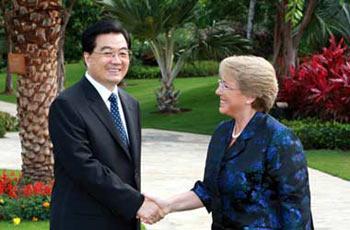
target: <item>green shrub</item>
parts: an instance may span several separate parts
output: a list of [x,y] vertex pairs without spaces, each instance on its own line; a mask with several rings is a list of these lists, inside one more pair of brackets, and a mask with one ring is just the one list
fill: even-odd
[[292,129],[302,142],[305,149],[337,149],[350,150],[350,124],[345,123],[341,123],[333,121],[322,121],[315,119],[306,119],[304,120],[294,120],[292,121],[282,120],[282,122]]
[[6,129],[4,124],[0,121],[0,138],[4,137],[4,136],[6,133]]
[[180,72],[178,77],[203,77],[217,75],[218,73],[219,63],[214,61],[195,61],[197,62],[189,63],[185,64],[181,71]]
[[18,131],[19,127],[18,119],[17,118],[12,116],[8,113],[4,112],[0,112],[0,124],[2,124],[5,128],[5,130],[10,132],[17,131]]
[[[181,70],[178,75],[178,77],[182,78],[191,77],[203,77],[217,75],[219,66],[218,62],[212,61],[196,61],[194,62],[185,64]],[[161,78],[161,74],[158,66],[132,65],[128,73],[127,78],[130,79],[157,79]]]
[[126,78],[129,79],[153,79],[160,78],[161,76],[160,72],[159,67],[155,66],[150,66],[136,65],[132,65],[129,70]]
[[10,220],[16,217],[20,217],[21,219],[28,220],[34,220],[32,219],[41,220],[48,220],[50,216],[50,209],[49,205],[45,205],[50,203],[50,196],[39,196],[23,197],[16,199],[11,198],[7,196],[0,196],[1,201],[0,220]]

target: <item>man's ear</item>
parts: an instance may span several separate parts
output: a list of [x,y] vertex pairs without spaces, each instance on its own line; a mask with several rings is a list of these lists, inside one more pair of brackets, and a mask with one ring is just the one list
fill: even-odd
[[83,59],[86,67],[89,67],[89,63],[90,55],[88,52],[84,52],[83,55]]

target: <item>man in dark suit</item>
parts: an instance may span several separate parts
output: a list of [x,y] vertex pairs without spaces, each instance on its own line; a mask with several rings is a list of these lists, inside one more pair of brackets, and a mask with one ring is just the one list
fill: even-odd
[[54,168],[55,182],[52,194],[50,228],[54,230],[68,230],[72,229],[97,230],[135,230],[141,228],[137,217],[148,223],[152,223],[160,218],[163,214],[157,205],[143,196],[140,192],[140,165],[141,135],[140,114],[138,102],[117,86],[127,73],[130,61],[130,36],[117,21],[103,20],[89,27],[83,34],[82,43],[84,60],[87,70],[81,81],[63,92],[55,99],[50,108],[49,119],[49,129],[52,142],[55,162]]

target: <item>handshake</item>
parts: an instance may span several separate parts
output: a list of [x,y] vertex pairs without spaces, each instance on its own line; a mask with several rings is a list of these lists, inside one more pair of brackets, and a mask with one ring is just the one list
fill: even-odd
[[163,200],[158,198],[143,194],[145,195],[145,199],[142,205],[139,209],[137,213],[137,218],[141,220],[144,223],[149,224],[153,224],[164,218],[167,214],[171,212],[170,201]]

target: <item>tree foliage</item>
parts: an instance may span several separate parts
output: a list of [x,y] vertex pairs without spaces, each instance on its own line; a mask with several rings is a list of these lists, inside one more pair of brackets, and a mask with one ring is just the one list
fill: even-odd
[[93,0],[78,0],[75,5],[73,9],[71,17],[66,29],[64,52],[65,56],[65,60],[69,62],[81,60],[82,55],[81,38],[83,32],[89,25],[94,23],[102,18],[103,12],[104,10],[102,5]]
[[[103,2],[109,6],[110,14],[120,20],[123,24],[133,35],[139,39],[148,41],[154,56],[160,68],[161,74],[161,87],[156,93],[159,111],[164,112],[178,112],[179,110],[176,105],[179,97],[179,92],[174,89],[173,82],[184,64],[186,59],[202,48],[207,50],[206,54],[212,54],[216,58],[221,54],[220,58],[234,53],[234,48],[240,45],[243,47],[247,42],[242,39],[238,36],[234,37],[227,29],[210,27],[209,29],[204,19],[206,15],[203,10],[206,6],[206,1],[190,0],[136,0],[132,1],[126,0],[104,0]],[[180,35],[184,38],[181,42],[177,42]]]

